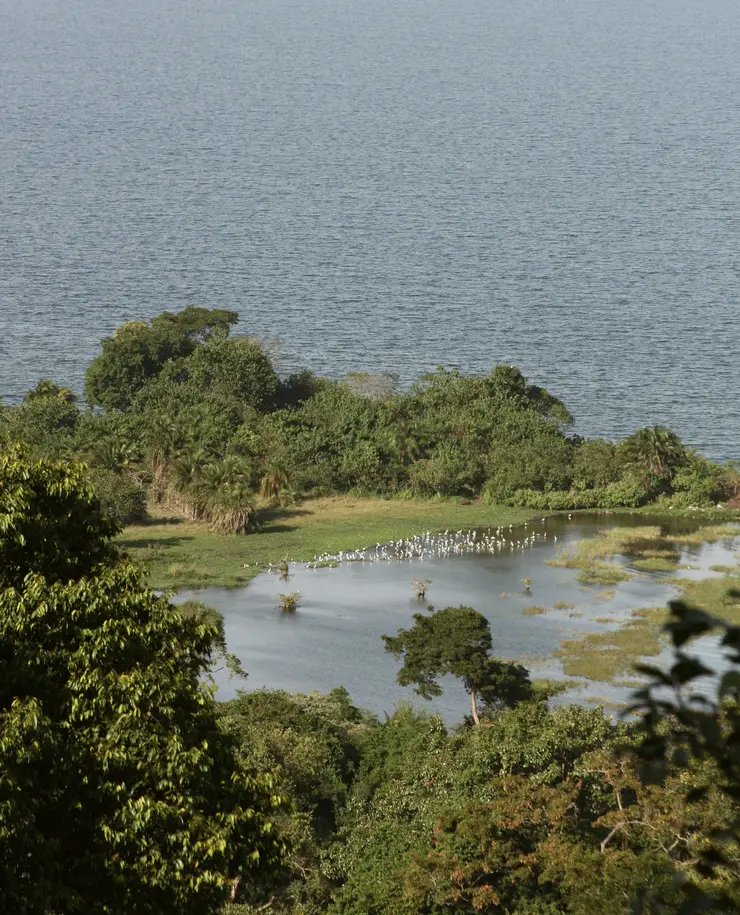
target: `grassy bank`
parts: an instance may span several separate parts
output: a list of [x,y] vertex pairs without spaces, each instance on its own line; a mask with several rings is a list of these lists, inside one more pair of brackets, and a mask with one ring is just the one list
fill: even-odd
[[209,523],[185,520],[174,514],[153,509],[148,523],[128,527],[118,538],[119,545],[148,569],[151,586],[158,588],[200,587],[209,585],[232,586],[247,583],[263,566],[283,560],[308,561],[321,554],[358,549],[372,544],[402,539],[431,530],[457,529],[516,524],[533,517],[532,510],[476,503],[465,505],[458,501],[365,499],[339,496],[310,500],[293,507],[262,512],[260,531],[243,536],[230,536],[211,532]]

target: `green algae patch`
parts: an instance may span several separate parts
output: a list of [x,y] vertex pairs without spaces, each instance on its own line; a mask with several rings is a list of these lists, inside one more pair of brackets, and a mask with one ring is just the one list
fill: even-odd
[[729,575],[721,578],[716,577],[683,583],[682,599],[691,606],[700,608],[733,624],[740,624],[740,575]]
[[576,577],[580,581],[589,584],[607,585],[616,584],[628,580],[632,577],[628,571],[621,567],[615,564],[603,563],[596,563],[584,566]]
[[568,676],[612,683],[634,672],[634,667],[644,658],[659,655],[663,642],[660,628],[668,617],[668,611],[664,608],[646,608],[633,612],[633,618],[622,628],[612,631],[586,634],[582,638],[563,641],[555,654],[562,660],[564,673]]

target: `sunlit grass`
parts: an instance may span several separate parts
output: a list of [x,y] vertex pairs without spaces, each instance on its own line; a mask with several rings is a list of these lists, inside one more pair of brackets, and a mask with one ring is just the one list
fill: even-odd
[[157,588],[180,588],[213,585],[233,586],[246,583],[269,563],[277,563],[282,560],[309,561],[320,555],[337,553],[410,537],[428,531],[468,529],[521,523],[532,517],[532,510],[480,504],[462,505],[459,501],[366,499],[339,496],[310,500],[291,507],[260,512],[260,530],[246,535],[215,534],[207,522],[185,520],[176,514],[152,507],[149,523],[127,527],[117,540],[118,545],[148,569],[150,585]]

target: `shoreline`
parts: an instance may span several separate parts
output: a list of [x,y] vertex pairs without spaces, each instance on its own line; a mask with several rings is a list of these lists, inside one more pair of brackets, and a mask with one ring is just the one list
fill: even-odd
[[[565,516],[568,512],[536,511],[532,509],[473,502],[465,505],[461,500],[386,499],[338,495],[307,500],[292,506],[261,511],[263,522],[258,530],[245,535],[214,534],[208,522],[188,520],[167,509],[155,507],[146,523],[128,526],[116,539],[118,545],[145,568],[150,586],[162,590],[198,589],[206,587],[243,587],[263,569],[281,562],[309,562],[324,553],[359,550],[377,542],[384,543],[446,528],[467,530],[490,527],[520,525],[534,518]],[[653,519],[657,524],[688,525],[740,521],[740,509],[705,509],[667,512],[647,506],[636,510],[588,510],[571,513],[576,516],[634,515]]]

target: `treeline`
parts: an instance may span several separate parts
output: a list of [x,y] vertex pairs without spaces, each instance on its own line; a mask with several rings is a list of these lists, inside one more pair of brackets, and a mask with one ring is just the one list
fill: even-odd
[[300,497],[341,492],[395,496],[455,496],[545,509],[632,508],[662,499],[675,508],[712,505],[738,497],[740,476],[735,468],[717,465],[686,448],[675,434],[664,427],[642,428],[618,444],[601,439],[585,440],[571,433],[572,418],[564,404],[541,387],[531,384],[512,366],[498,365],[484,378],[442,369],[426,374],[407,391],[398,391],[391,376],[356,373],[336,382],[305,371],[286,378],[279,377],[266,350],[254,339],[229,334],[238,317],[235,312],[190,308],[175,314],[164,313],[150,322],[126,323],[102,343],[102,352],[87,370],[85,396],[95,411],[78,409],[74,393],[43,380],[18,406],[0,411],[0,437],[27,443],[36,453],[79,458],[88,463],[97,490],[110,513],[122,523],[141,517],[146,499],[169,503],[188,517],[209,519],[218,530],[244,532],[255,522],[255,497],[282,505]]
[[[211,614],[193,605],[186,614],[144,586],[141,573],[110,541],[116,527],[103,513],[79,465],[35,457],[15,446],[0,455],[0,910],[4,912],[128,915],[251,915],[268,912],[278,915],[569,915],[708,912],[727,915],[740,909],[740,752],[740,628],[725,627],[724,644],[731,660],[721,679],[718,702],[705,690],[701,703],[685,701],[683,688],[710,671],[682,652],[670,673],[654,673],[664,692],[637,696],[642,718],[633,725],[611,723],[600,710],[571,706],[549,710],[519,666],[495,661],[486,621],[468,607],[418,614],[413,627],[385,640],[389,651],[404,658],[398,679],[433,695],[437,677],[452,672],[483,700],[472,719],[449,731],[439,718],[402,708],[384,722],[354,707],[341,687],[326,696],[257,691],[216,704],[206,678],[221,649],[221,633]],[[671,631],[676,645],[722,625],[697,611],[675,607]]]

